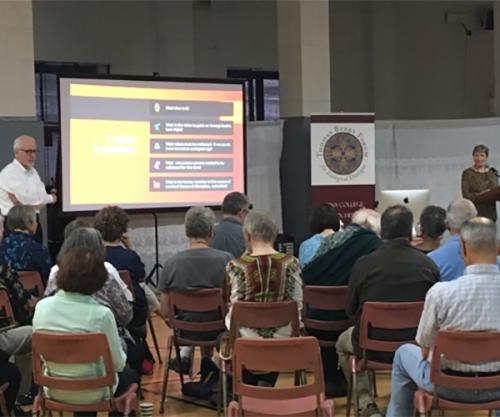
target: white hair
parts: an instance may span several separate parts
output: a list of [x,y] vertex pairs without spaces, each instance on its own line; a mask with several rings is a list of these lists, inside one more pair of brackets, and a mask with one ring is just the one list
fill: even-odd
[[463,241],[473,249],[481,251],[497,251],[497,235],[496,224],[489,219],[482,217],[475,217],[466,221],[462,225],[460,234]]
[[16,137],[13,143],[13,150],[16,151],[22,148],[21,142],[25,139],[29,138],[30,139],[35,140],[34,138],[28,135],[22,135],[17,137]]
[[250,238],[256,241],[260,241],[268,243],[274,243],[278,232],[278,229],[269,212],[256,210],[250,212],[245,218],[243,226],[243,230],[250,235]]
[[454,201],[448,206],[446,216],[446,221],[449,228],[454,231],[460,231],[460,230],[464,222],[476,216],[477,216],[477,210],[473,203],[467,199],[461,198]]
[[356,211],[352,216],[352,222],[368,230],[375,232],[376,234],[380,234],[381,225],[380,227],[381,218],[380,214],[374,210],[365,208]]

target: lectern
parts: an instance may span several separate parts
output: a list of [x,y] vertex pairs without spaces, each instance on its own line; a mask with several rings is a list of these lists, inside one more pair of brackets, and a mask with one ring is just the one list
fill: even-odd
[[475,197],[473,201],[474,203],[478,203],[494,201],[500,201],[500,186],[498,186],[488,191]]

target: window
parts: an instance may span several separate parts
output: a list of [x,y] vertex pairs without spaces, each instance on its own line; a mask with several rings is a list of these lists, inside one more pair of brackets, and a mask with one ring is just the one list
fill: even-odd
[[280,118],[279,101],[279,76],[277,71],[267,71],[256,69],[228,69],[227,74],[228,78],[245,80],[246,104],[246,110],[247,120],[253,121],[258,120],[277,120]]

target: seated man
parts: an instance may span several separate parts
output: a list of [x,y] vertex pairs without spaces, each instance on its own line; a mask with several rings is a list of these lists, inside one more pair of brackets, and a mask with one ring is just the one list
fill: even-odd
[[[340,335],[336,347],[340,363],[347,379],[351,378],[348,363],[348,357],[354,353],[360,358],[362,354],[358,341],[360,321],[364,303],[369,301],[392,302],[402,302],[423,301],[427,292],[439,279],[439,272],[435,264],[425,255],[411,246],[410,241],[412,233],[413,216],[410,210],[403,206],[397,205],[384,210],[381,220],[381,235],[384,242],[380,248],[368,255],[361,257],[354,265],[348,287],[347,312],[348,316],[355,320],[355,327],[350,328]],[[358,396],[362,416],[381,416],[372,396],[372,390],[367,372],[361,372],[357,374],[358,384]],[[414,328],[404,332],[391,332],[390,336],[386,334],[372,335],[388,340],[411,339],[415,333]],[[385,354],[380,353],[376,359],[392,361],[392,357],[387,358]]]
[[473,203],[469,200],[461,198],[451,203],[447,208],[446,219],[446,226],[450,233],[450,237],[446,241],[441,247],[427,254],[436,264],[440,271],[440,281],[446,281],[453,280],[463,275],[465,267],[464,261],[460,249],[460,231],[463,223],[477,215],[477,210]]
[[[18,281],[16,272],[5,264],[0,264],[0,289],[5,290],[9,297],[14,314],[14,318],[19,326],[5,331],[0,331],[0,363],[2,356],[8,357],[14,356],[16,364],[21,374],[21,380],[20,393],[24,394],[29,391],[31,384],[32,367],[31,362],[31,351],[32,329],[31,325],[34,309],[34,300]],[[3,219],[0,215],[0,242],[3,237]],[[3,310],[0,310],[0,319],[4,314]]]
[[[161,298],[161,307],[164,317],[168,317],[168,293],[172,290],[193,290],[207,288],[224,288],[224,269],[226,265],[233,257],[230,253],[218,250],[210,247],[215,219],[213,211],[206,207],[196,206],[190,208],[185,214],[185,233],[189,241],[187,249],[176,254],[166,261],[159,283],[159,289],[162,293]],[[189,321],[208,321],[221,319],[219,312],[210,313],[188,312],[180,312],[182,319]],[[184,373],[188,373],[190,367],[191,347],[182,347],[180,351],[181,363],[176,362],[171,365],[175,370]],[[203,352],[203,356],[211,356],[212,352],[209,348]],[[210,334],[206,336],[208,340],[216,339],[217,335]],[[185,335],[190,338],[195,335]]]
[[[413,402],[414,393],[419,387],[433,393],[434,387],[429,381],[430,369],[430,356],[437,331],[449,329],[460,331],[491,331],[500,332],[500,273],[496,261],[497,243],[495,222],[482,217],[477,217],[467,221],[462,226],[460,244],[466,266],[464,275],[455,280],[436,284],[427,294],[416,338],[418,345],[407,344],[400,347],[396,352],[393,364],[391,387],[391,397],[386,417],[405,417],[414,415]],[[480,402],[500,399],[500,389],[492,391],[470,390],[446,390],[437,388],[439,395],[450,400],[465,402]],[[476,365],[451,362],[447,365],[451,371],[462,373],[483,373],[500,372],[500,364],[496,363]]]

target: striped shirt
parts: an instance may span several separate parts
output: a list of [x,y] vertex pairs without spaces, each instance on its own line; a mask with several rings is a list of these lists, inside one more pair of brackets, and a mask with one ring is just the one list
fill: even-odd
[[[472,331],[483,331],[500,332],[500,272],[498,266],[493,264],[479,264],[467,266],[463,276],[453,281],[436,283],[427,293],[423,312],[417,333],[416,340],[421,347],[433,347],[437,330]],[[453,361],[445,361],[445,367],[453,370],[465,372],[490,372],[500,370],[500,362],[494,362],[477,365],[471,365]]]

